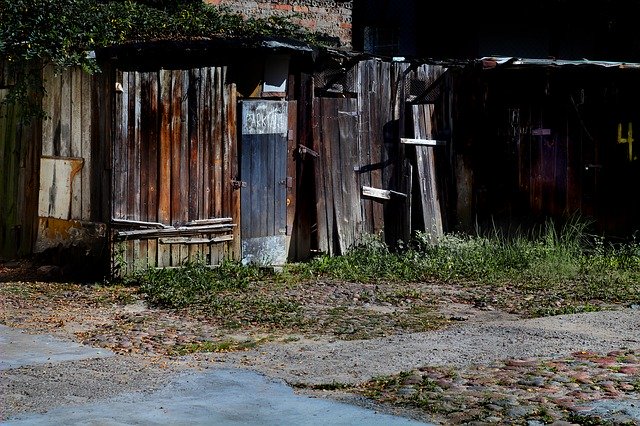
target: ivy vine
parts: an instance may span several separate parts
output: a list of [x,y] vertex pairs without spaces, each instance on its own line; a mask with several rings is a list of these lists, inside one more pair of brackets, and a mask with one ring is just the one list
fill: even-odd
[[0,0],[0,58],[16,78],[3,102],[19,102],[26,106],[23,111],[33,111],[33,105],[28,106],[43,88],[34,86],[33,69],[28,65],[37,62],[42,65],[52,63],[59,69],[78,65],[90,73],[100,71],[95,58],[87,53],[104,47],[134,42],[168,40],[181,41],[222,37],[250,39],[259,36],[285,37],[313,44],[325,44],[330,39],[321,34],[309,31],[292,22],[294,15],[246,19],[226,8],[207,4],[200,0]]

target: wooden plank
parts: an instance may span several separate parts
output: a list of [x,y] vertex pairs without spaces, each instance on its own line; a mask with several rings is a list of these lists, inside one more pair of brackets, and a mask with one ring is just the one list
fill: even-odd
[[[225,116],[225,142],[229,155],[229,165],[228,177],[237,178],[239,175],[238,165],[237,134],[237,94],[235,84],[229,84],[224,86]],[[232,189],[231,179],[225,182],[227,192],[231,194],[230,209],[228,213],[235,223],[241,223],[241,214],[240,191]],[[236,227],[233,232],[234,239],[229,254],[232,259],[239,260],[241,256],[241,240],[240,227]]]
[[363,196],[381,200],[391,200],[391,194],[390,190],[385,190],[366,186],[362,186],[361,190]]
[[322,99],[321,117],[320,115],[322,129],[321,134],[321,157],[323,160],[322,178],[325,192],[325,203],[327,224],[326,229],[327,234],[326,239],[327,243],[326,252],[331,255],[336,254],[335,225],[334,195],[333,184],[333,174],[331,170],[332,159],[334,158],[331,141],[338,137],[337,131],[339,131],[335,125],[336,117],[338,108],[334,99]]
[[119,238],[135,237],[139,238],[144,236],[149,237],[177,235],[194,235],[206,233],[217,233],[230,231],[237,225],[233,224],[218,224],[216,225],[212,225],[193,227],[186,227],[182,226],[178,227],[130,230],[116,231],[115,235]]
[[[171,224],[171,171],[172,167],[171,160],[171,102],[172,96],[171,81],[171,70],[160,70],[159,77],[159,94],[160,102],[158,106],[160,119],[159,150],[158,155],[159,159],[158,182],[158,207],[157,220],[162,223]],[[158,246],[158,261],[157,266],[162,267],[171,265],[170,252],[168,248]]]
[[[124,89],[116,93],[115,98],[114,113],[116,122],[113,146],[112,163],[112,187],[112,218],[124,219],[125,197],[125,180],[124,160],[126,127],[127,107],[128,103],[127,96]],[[116,81],[123,82],[125,78],[129,78],[127,74],[122,72],[117,72]],[[125,84],[121,84],[123,88]]]
[[[184,74],[183,70],[176,70],[172,72],[172,76],[171,117],[171,150],[172,154],[171,181],[171,223],[181,223],[187,221],[188,201],[188,184],[187,171],[183,169],[188,167],[188,153],[186,149],[187,142],[185,129],[183,127],[183,121],[187,118],[185,109]],[[183,251],[181,245],[175,245],[171,247],[171,266],[177,266],[183,263]]]
[[[326,206],[326,193],[324,179],[324,167],[325,160],[324,155],[320,155],[316,160],[314,171],[315,179],[316,221],[318,250],[324,252],[328,252],[328,233],[327,226],[328,220]],[[312,105],[313,113],[311,118],[312,122],[311,128],[313,129],[313,149],[320,153],[323,145],[322,138],[322,98],[312,98]]]
[[[360,137],[358,141],[358,166],[362,168],[370,165],[374,162],[371,151],[372,142],[375,138],[374,133],[376,127],[381,127],[371,123],[372,105],[372,100],[374,93],[371,89],[371,79],[372,61],[361,61],[357,64],[356,85],[360,101],[358,106],[359,122],[359,131]],[[373,232],[373,204],[371,200],[366,199],[362,199],[360,203],[362,212],[364,230],[369,233]],[[371,186],[371,172],[362,172],[358,171],[357,176],[359,185]]]
[[210,175],[212,160],[211,161],[212,141],[211,116],[212,112],[211,107],[212,87],[211,68],[208,67],[201,70],[201,81],[199,97],[199,107],[198,112],[199,116],[198,125],[199,139],[202,146],[202,175],[203,187],[202,202],[200,205],[199,218],[209,218],[211,206],[212,190]]
[[190,221],[184,224],[184,226],[199,226],[215,224],[227,223],[231,223],[234,219],[230,217],[224,217],[222,218],[218,218],[202,219]]
[[297,184],[297,165],[295,153],[298,145],[297,134],[297,101],[289,101],[287,106],[288,110],[288,122],[286,166],[287,171],[286,184],[286,211],[287,259],[291,261],[296,259],[296,244],[294,238],[294,226],[297,209],[297,196],[296,192]]
[[80,70],[80,88],[81,92],[80,99],[80,124],[81,132],[80,155],[85,161],[85,166],[81,173],[81,212],[80,216],[82,220],[90,221],[92,208],[92,179],[94,164],[93,160],[92,145],[93,125],[91,113],[93,101],[92,94],[92,87],[93,81],[92,77]]
[[[0,191],[3,195],[4,200],[0,205],[0,225],[4,229],[10,229],[15,222],[15,205],[18,196],[11,183],[12,176],[14,173],[13,167],[12,154],[16,141],[14,128],[15,112],[13,104],[6,105],[0,104]],[[12,256],[15,255],[14,245],[15,239],[11,234],[5,238],[0,239],[0,254]],[[0,98],[4,98],[9,91],[4,90],[0,90]]]
[[[308,259],[311,252],[312,226],[316,222],[315,211],[314,176],[313,178],[314,163],[309,156],[303,154],[296,157],[296,186],[295,191],[296,195],[295,208],[297,212],[296,216],[292,238],[295,248],[290,260],[295,261]],[[313,92],[313,80],[310,74],[303,73],[299,75],[299,88],[297,126],[297,138],[299,145],[313,147],[313,137],[311,128],[312,122],[311,117],[313,110],[312,106]]]
[[[127,164],[126,168],[127,180],[127,192],[126,217],[135,220],[140,220],[140,215],[139,150],[138,144],[139,140],[139,120],[140,116],[139,95],[139,72],[131,71],[128,75],[128,107],[127,130]],[[130,248],[127,252],[127,262],[131,271],[135,270],[140,258],[140,241],[133,241],[129,244]]]
[[74,67],[68,70],[70,77],[69,97],[70,107],[70,156],[75,157],[82,157],[82,110],[82,68]]
[[357,164],[357,146],[358,116],[355,111],[357,107],[356,100],[345,99],[340,101],[337,113],[338,138],[333,140],[338,143],[332,151],[339,156],[332,162],[338,167],[334,176],[334,203],[338,244],[341,254],[345,254],[357,240],[361,233],[359,229],[361,225],[360,203],[354,169],[354,165]]
[[[45,89],[45,93],[43,99],[43,108],[50,116],[49,118],[42,120],[42,155],[52,156],[59,155],[59,148],[56,150],[53,146],[59,146],[59,139],[60,135],[57,131],[60,117],[60,89],[61,85],[60,76],[56,74],[53,65],[49,65],[44,68],[43,75]],[[53,144],[56,139],[58,144]]]
[[220,68],[214,68],[213,72],[213,85],[214,89],[213,96],[213,102],[215,138],[212,152],[213,158],[212,179],[213,177],[212,185],[214,197],[211,213],[214,217],[223,216],[223,211],[224,196],[223,187],[223,175],[222,152],[225,145],[225,131],[227,123],[225,123],[225,107],[224,88],[222,78],[222,73]]
[[[371,62],[371,66],[375,67],[373,74],[376,80],[372,83],[378,87],[377,96],[375,100],[375,114],[371,116],[371,127],[375,132],[375,137],[372,141],[371,151],[372,163],[382,165],[377,169],[371,171],[371,185],[375,187],[389,187],[393,166],[388,164],[390,156],[389,150],[393,145],[393,118],[391,112],[391,87],[392,83],[391,76],[391,65],[387,62]],[[372,203],[372,232],[377,235],[383,233],[385,228],[384,216],[385,217],[384,205],[377,203]],[[382,83],[387,81],[387,85]]]
[[66,157],[72,156],[71,151],[71,81],[71,69],[66,69],[61,71],[60,118],[59,124],[60,128],[60,142],[58,154],[56,155]]
[[[287,131],[284,135],[280,134],[274,138],[274,168],[274,209],[275,213],[274,218],[274,235],[286,235],[287,231],[287,186],[288,146]],[[287,109],[288,107],[288,102],[281,102],[280,106],[284,111],[284,115],[288,117]],[[283,249],[284,257],[283,262],[286,260],[286,245]],[[287,130],[290,127],[286,126],[283,130]]]
[[427,139],[402,138],[400,140],[402,144],[422,146],[439,146],[446,145],[446,141],[441,140]]
[[162,244],[176,244],[199,245],[207,245],[213,243],[219,243],[231,241],[233,240],[233,235],[225,235],[221,236],[209,238],[207,237],[175,237],[163,238],[158,241]]
[[[426,146],[415,146],[416,163],[422,218],[425,232],[431,239],[434,242],[443,235],[442,215],[439,194],[437,184],[436,165],[435,161],[434,148]],[[420,138],[433,133],[433,124],[434,106],[429,104],[427,105],[413,105],[412,112],[414,127],[414,134]]]
[[199,97],[201,77],[200,69],[191,69],[188,73],[188,77],[187,81],[188,87],[187,91],[188,95],[187,101],[188,105],[187,149],[188,170],[186,187],[188,204],[187,211],[188,213],[187,220],[194,220],[199,218],[200,204],[202,197],[201,193],[203,184],[202,180],[201,159],[202,155],[198,131],[200,118],[199,111]]
[[[147,99],[145,103],[145,110],[147,113],[147,121],[145,127],[147,132],[148,144],[148,173],[147,177],[148,185],[147,208],[147,220],[154,221],[158,221],[158,201],[159,193],[158,189],[159,185],[158,178],[159,172],[158,168],[160,139],[158,131],[160,122],[159,116],[158,101],[159,90],[158,85],[158,72],[152,72],[147,74]],[[158,249],[156,240],[150,239],[147,243],[147,259],[149,267],[155,267],[158,263]]]

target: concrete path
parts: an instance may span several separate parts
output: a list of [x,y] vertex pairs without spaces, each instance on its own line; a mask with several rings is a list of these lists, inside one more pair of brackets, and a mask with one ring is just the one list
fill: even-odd
[[[56,407],[44,413],[27,413],[5,419],[2,425],[241,425],[365,425],[369,426],[424,425],[418,422],[327,399],[315,398],[297,395],[286,384],[246,370],[213,368],[209,370],[176,373],[167,386],[151,392],[125,392],[97,402]],[[9,370],[19,367],[78,361],[84,359],[119,356],[107,350],[92,348],[42,335],[29,335],[14,329],[0,325],[0,370]]]

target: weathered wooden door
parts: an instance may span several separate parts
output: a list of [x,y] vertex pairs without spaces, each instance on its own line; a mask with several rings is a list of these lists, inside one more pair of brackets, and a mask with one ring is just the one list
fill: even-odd
[[227,258],[236,259],[237,247],[237,192],[233,187],[237,164],[235,87],[224,82],[225,69],[213,67],[187,70],[162,70],[150,72],[119,71],[117,77],[121,87],[116,94],[113,149],[112,210],[111,224],[114,231],[113,261],[115,272],[123,274],[148,267],[180,266],[189,261],[201,260],[214,266]]
[[285,263],[287,258],[286,241],[287,228],[286,216],[287,152],[288,110],[286,101],[249,100],[241,102],[242,118],[241,146],[240,151],[241,160],[240,175],[242,183],[241,196],[241,225],[242,259],[244,263],[254,263],[264,265],[280,265]]

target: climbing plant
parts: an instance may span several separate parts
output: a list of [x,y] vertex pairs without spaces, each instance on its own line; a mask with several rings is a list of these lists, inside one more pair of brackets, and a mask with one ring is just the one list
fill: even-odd
[[102,47],[132,42],[167,40],[187,40],[217,37],[229,37],[250,39],[261,36],[284,36],[314,44],[325,43],[328,39],[319,34],[306,30],[292,22],[293,15],[245,19],[241,15],[223,7],[206,4],[200,0],[0,0],[0,56],[17,77],[11,92],[2,102],[27,102],[30,98],[26,92],[34,89],[33,77],[25,65],[36,61],[42,64],[52,63],[58,67],[80,66],[90,73],[100,70],[94,56],[88,53]]

